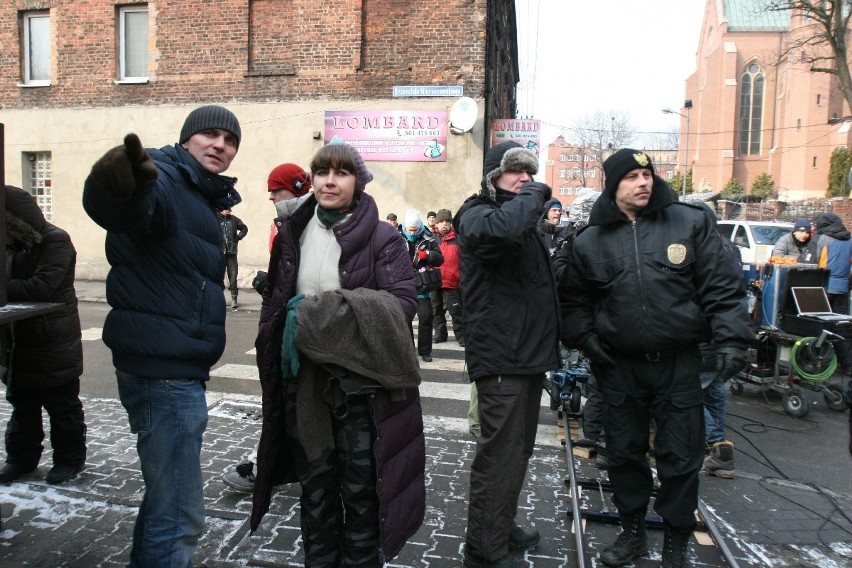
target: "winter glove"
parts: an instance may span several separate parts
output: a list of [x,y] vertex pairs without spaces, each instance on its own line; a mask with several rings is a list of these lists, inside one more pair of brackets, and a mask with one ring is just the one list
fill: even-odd
[[426,261],[428,257],[428,252],[424,250],[421,250],[417,251],[417,259],[420,261]]
[[542,196],[545,203],[549,201],[552,195],[552,191],[550,187],[543,183],[539,182],[532,182],[528,182],[522,186],[522,190],[529,190],[538,191]]
[[113,148],[106,153],[95,163],[90,174],[90,178],[93,184],[117,199],[127,199],[138,189],[155,181],[158,175],[155,165],[143,147],[139,138],[136,134],[130,133],[124,139],[124,144]]
[[587,337],[581,344],[581,348],[584,353],[592,362],[603,365],[614,366],[615,362],[608,353],[596,335],[592,334]]
[[265,289],[268,277],[268,273],[263,271],[259,271],[255,277],[252,282],[252,286],[259,294],[263,294],[264,289]]
[[716,355],[716,372],[719,377],[726,381],[730,379],[745,368],[746,364],[746,349],[734,346],[719,346]]

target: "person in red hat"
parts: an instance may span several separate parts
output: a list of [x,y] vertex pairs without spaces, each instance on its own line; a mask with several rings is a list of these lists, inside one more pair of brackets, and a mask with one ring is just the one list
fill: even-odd
[[[291,163],[283,163],[274,168],[269,174],[267,182],[269,198],[273,203],[279,216],[286,216],[304,201],[304,197],[308,195],[312,187],[310,174],[298,165]],[[240,463],[231,471],[225,474],[222,479],[224,483],[236,491],[249,493],[253,491],[255,480],[255,468],[257,461],[257,445],[245,461]],[[265,286],[267,273],[263,271],[259,271],[252,284],[260,294]],[[269,240],[270,251],[277,232],[277,225],[273,222],[271,228]]]
[[[274,203],[279,216],[286,216],[302,203],[312,187],[310,174],[298,165],[291,163],[285,163],[276,167],[270,172],[267,182],[270,200]],[[277,228],[273,222],[270,234],[269,247],[271,252],[273,239],[277,233]]]

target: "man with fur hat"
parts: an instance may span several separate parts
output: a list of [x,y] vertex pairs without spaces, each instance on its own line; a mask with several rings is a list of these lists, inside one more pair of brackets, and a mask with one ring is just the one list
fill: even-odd
[[239,148],[241,131],[237,118],[222,106],[210,105],[194,109],[185,119],[177,145],[145,149],[136,134],[127,134],[123,144],[110,150],[95,163],[84,185],[83,206],[90,217],[107,231],[106,254],[111,266],[106,285],[107,300],[112,308],[105,321],[103,339],[112,352],[120,399],[128,414],[131,430],[137,434],[137,447],[146,489],[137,517],[129,566],[188,566],[206,522],[200,452],[208,415],[204,389],[212,365],[220,358],[225,346],[224,254],[216,212],[236,205],[241,199],[234,187],[235,179],[222,175],[229,167]]
[[481,191],[464,202],[454,221],[460,244],[461,291],[465,306],[465,350],[470,379],[477,386],[481,434],[471,468],[468,522],[464,555],[464,567],[520,566],[526,564],[509,551],[533,548],[541,538],[537,530],[523,528],[515,522],[518,500],[535,443],[544,373],[559,368],[559,320],[555,282],[547,250],[535,227],[552,192],[548,185],[531,181],[539,166],[536,154],[511,141],[492,146],[485,156]]
[[791,260],[795,260],[799,263],[817,263],[817,242],[812,238],[811,231],[811,223],[808,219],[800,218],[795,221],[793,230],[780,238],[775,244],[772,253],[771,257],[780,257]]
[[3,362],[8,371],[2,377],[12,412],[5,432],[6,464],[0,471],[0,483],[7,483],[36,470],[43,450],[42,442],[44,438],[42,409],[46,410],[50,418],[50,437],[53,454],[53,466],[45,476],[49,484],[63,483],[73,478],[83,469],[86,457],[86,428],[83,409],[79,396],[83,359],[80,322],[74,286],[76,251],[67,232],[47,222],[31,194],[12,186],[5,186],[8,282],[7,295],[10,302],[53,302],[61,304],[60,310],[15,322],[7,327],[11,341],[10,360]]
[[655,172],[649,155],[637,150],[621,149],[604,162],[605,189],[592,208],[588,225],[575,235],[560,286],[564,344],[580,347],[591,360],[606,402],[605,425],[607,444],[608,471],[623,529],[614,543],[599,554],[604,565],[621,566],[648,552],[645,517],[654,483],[648,461],[650,419],[656,422],[655,452],[659,487],[654,508],[666,523],[662,555],[664,567],[687,566],[688,540],[695,524],[700,469],[704,459],[704,430],[698,344],[711,339],[717,346],[716,373],[727,380],[745,366],[745,351],[752,337],[740,273],[728,259],[713,220],[701,206],[677,202],[674,193]]

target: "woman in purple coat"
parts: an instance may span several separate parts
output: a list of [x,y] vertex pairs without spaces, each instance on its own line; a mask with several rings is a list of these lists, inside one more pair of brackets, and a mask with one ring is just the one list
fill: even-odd
[[418,390],[419,377],[415,350],[402,319],[410,323],[418,304],[408,251],[400,232],[379,219],[376,203],[363,189],[372,177],[355,148],[344,144],[330,144],[319,150],[310,163],[314,193],[288,217],[275,220],[279,231],[274,242],[256,341],[258,367],[263,390],[263,419],[251,522],[254,531],[269,507],[273,484],[298,480],[301,486],[301,524],[306,567],[377,566],[394,557],[422,522],[425,506],[425,444]]

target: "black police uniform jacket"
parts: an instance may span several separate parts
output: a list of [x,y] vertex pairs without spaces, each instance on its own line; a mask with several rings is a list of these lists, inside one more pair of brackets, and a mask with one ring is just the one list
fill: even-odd
[[593,206],[588,226],[578,233],[566,254],[570,255],[560,287],[564,343],[578,346],[593,332],[619,356],[670,351],[694,346],[702,341],[711,340],[719,346],[730,345],[745,347],[753,336],[748,319],[745,293],[741,284],[741,275],[730,262],[714,223],[703,207],[676,202],[672,191],[660,177],[654,176],[655,181],[650,202],[633,222],[617,208],[612,195],[605,192]]
[[495,201],[486,189],[465,201],[453,222],[459,235],[460,268],[461,278],[460,286],[465,315],[465,354],[471,382],[488,375],[501,374],[527,375],[547,372],[560,367],[558,302],[555,281],[548,250],[536,229],[545,202],[541,192],[525,187],[512,198],[498,194]]

